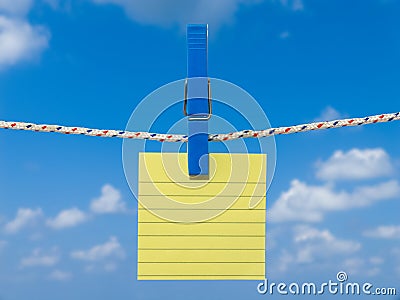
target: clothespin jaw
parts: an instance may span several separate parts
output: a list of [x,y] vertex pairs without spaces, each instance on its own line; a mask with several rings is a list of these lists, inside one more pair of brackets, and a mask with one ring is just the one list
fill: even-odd
[[187,78],[185,84],[185,89],[184,112],[188,119],[188,144],[187,148],[188,156],[188,170],[190,176],[199,176],[203,177],[208,176],[209,170],[208,145],[208,121],[211,116],[211,95],[210,82],[208,77],[207,64],[208,24],[189,24],[187,27]]

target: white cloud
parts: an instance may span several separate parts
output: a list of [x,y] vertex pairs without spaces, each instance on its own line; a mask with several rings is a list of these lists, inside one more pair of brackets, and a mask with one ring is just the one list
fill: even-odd
[[359,257],[355,257],[357,258],[349,258],[344,261],[342,265],[342,267],[346,272],[346,273],[354,275],[355,274],[361,274],[366,275],[371,277],[376,276],[381,272],[381,268],[377,266],[383,263],[383,259],[378,257],[372,257],[367,260]]
[[32,25],[22,18],[16,17],[8,17],[0,15],[0,69],[14,65],[20,62],[35,59],[47,48],[50,36],[49,32],[45,27]]
[[15,15],[25,15],[29,11],[32,6],[33,2],[33,0],[0,0],[0,13],[3,13]]
[[89,261],[99,261],[110,258],[115,258],[124,259],[125,255],[124,251],[117,238],[112,236],[106,243],[99,245],[94,246],[88,250],[80,250],[71,252],[71,257],[78,260]]
[[120,191],[108,184],[105,184],[102,188],[100,197],[93,200],[90,207],[92,212],[100,214],[108,213],[112,213],[125,212],[126,210],[126,205],[121,199],[121,195]]
[[350,180],[363,179],[376,178],[389,175],[394,171],[389,156],[384,149],[379,148],[371,149],[365,149],[363,150],[354,148],[346,152],[339,150],[334,152],[334,153],[327,161],[318,163],[317,177],[326,180]]
[[[304,10],[304,5],[303,0],[199,0],[195,1],[177,0],[149,0],[145,1],[137,0],[91,0],[94,4],[101,5],[113,5],[121,7],[129,18],[138,23],[148,25],[153,25],[167,27],[177,25],[181,28],[190,23],[197,23],[208,24],[214,32],[223,25],[233,23],[236,15],[242,6],[256,6],[263,3],[268,3],[271,5],[278,5],[291,12],[299,12]],[[291,36],[286,33],[281,33],[280,38],[285,39]]]
[[311,263],[318,257],[325,257],[343,254],[350,254],[356,252],[361,248],[361,244],[355,241],[338,239],[328,230],[321,230],[305,225],[303,225],[294,227],[294,242],[298,245],[296,259],[297,263]]
[[272,264],[271,268],[281,273],[290,272],[294,270],[311,270],[315,271],[315,266],[323,267],[325,269],[332,269],[337,272],[338,268],[350,274],[361,274],[369,276],[377,276],[381,271],[381,266],[384,262],[384,259],[378,256],[374,256],[367,258],[361,258],[358,254],[362,246],[360,242],[354,240],[341,238],[336,236],[328,229],[320,229],[304,224],[293,227],[293,242],[291,250],[283,249],[280,254],[276,263]]
[[344,191],[336,191],[332,185],[312,186],[298,180],[293,180],[288,191],[283,192],[277,200],[271,207],[269,216],[271,222],[297,221],[314,222],[318,222],[322,220],[325,213],[333,211],[338,211],[369,206],[376,202],[396,198],[400,192],[400,186],[398,182],[394,180],[374,185],[366,186],[357,188],[351,193]]
[[[263,0],[200,0],[196,1],[176,0],[165,1],[163,0],[149,0],[145,1],[135,0],[92,0],[93,3],[104,5],[109,4],[121,6],[129,17],[136,22],[143,24],[159,25],[164,26],[170,26],[176,24],[182,26],[188,23],[208,23],[214,30],[224,24],[231,23],[240,6],[247,5],[256,5],[263,2]],[[279,4],[293,11],[300,11],[304,9],[303,0],[279,0]],[[269,2],[276,2],[270,0]]]
[[149,0],[145,1],[137,0],[91,0],[97,4],[112,4],[121,6],[129,17],[139,23],[146,24],[168,26],[175,24],[184,25],[188,23],[209,23],[214,29],[222,24],[231,22],[240,5],[249,5],[263,2],[259,0],[200,0],[196,1],[176,0],[165,1],[163,0]]
[[0,0],[0,70],[7,68],[23,61],[28,61],[37,59],[40,55],[48,46],[50,34],[46,27],[31,24],[26,20],[26,16],[32,7],[34,2],[33,0]]
[[340,259],[357,252],[361,249],[361,244],[357,241],[341,239],[335,236],[328,229],[319,229],[306,225],[298,225],[293,228],[292,250],[282,249],[280,254],[276,262],[272,264],[271,268],[281,273],[300,269],[305,270],[306,265],[313,268],[316,265],[322,264],[328,267],[330,263],[336,264],[339,258]]
[[365,231],[363,234],[367,237],[375,238],[392,239],[400,239],[400,226],[380,226],[374,229]]
[[343,117],[342,114],[337,111],[337,110],[330,106],[328,106],[322,111],[321,115],[317,117],[314,121],[329,121],[339,119]]
[[60,281],[67,281],[71,279],[72,278],[72,274],[70,272],[66,272],[58,270],[54,270],[54,271],[50,273],[49,277],[51,280]]
[[42,250],[38,248],[38,249],[33,250],[32,254],[29,256],[21,259],[20,263],[21,267],[33,267],[37,266],[50,267],[55,265],[59,262],[60,256],[59,258],[58,250],[55,248],[52,249],[50,253],[44,255]]
[[52,219],[48,219],[46,223],[48,226],[54,229],[60,229],[77,226],[78,225],[86,221],[87,221],[88,217],[86,214],[77,208],[70,208],[72,209],[65,210],[60,212],[56,217]]
[[14,234],[18,232],[24,228],[32,225],[36,223],[38,219],[40,219],[43,215],[43,211],[39,208],[35,209],[35,210],[27,208],[19,208],[15,219],[5,224],[4,231],[9,234]]

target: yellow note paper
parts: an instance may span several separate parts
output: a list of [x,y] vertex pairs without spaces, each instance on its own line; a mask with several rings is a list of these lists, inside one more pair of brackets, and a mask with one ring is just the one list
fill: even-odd
[[138,251],[138,280],[256,280],[265,278],[265,256],[266,154],[235,154],[215,153],[209,155],[209,178],[192,178],[187,175],[187,153],[139,153]]

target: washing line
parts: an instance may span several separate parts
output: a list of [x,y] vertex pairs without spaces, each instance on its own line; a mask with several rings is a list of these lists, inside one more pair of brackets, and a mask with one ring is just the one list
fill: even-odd
[[[234,140],[242,138],[260,138],[278,135],[289,134],[318,130],[356,126],[360,126],[368,124],[382,123],[400,120],[400,112],[390,113],[370,116],[359,118],[352,118],[329,121],[315,122],[304,124],[264,129],[265,130],[245,130],[223,134],[209,134],[209,141],[225,141]],[[71,134],[100,137],[138,139],[153,140],[163,142],[188,142],[188,136],[180,134],[168,134],[144,132],[138,132],[118,130],[108,130],[80,127],[76,127],[57,125],[39,124],[23,122],[5,121],[0,121],[0,128],[5,129],[19,130],[39,132],[55,132],[65,134]]]

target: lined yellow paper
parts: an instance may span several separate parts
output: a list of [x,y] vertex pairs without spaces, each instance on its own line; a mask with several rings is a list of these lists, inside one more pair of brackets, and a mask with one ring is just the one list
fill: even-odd
[[138,280],[256,280],[265,278],[265,256],[266,154],[233,154],[217,153],[209,155],[210,169],[208,179],[192,179],[187,174],[187,155],[183,153],[139,153],[139,160],[138,246]]

